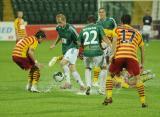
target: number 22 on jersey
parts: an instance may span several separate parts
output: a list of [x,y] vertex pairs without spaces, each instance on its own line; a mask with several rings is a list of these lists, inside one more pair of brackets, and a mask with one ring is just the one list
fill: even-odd
[[84,45],[91,45],[98,44],[98,41],[96,40],[97,38],[97,31],[93,30],[92,30],[88,32],[87,31],[83,33],[83,36],[85,36],[84,43]]

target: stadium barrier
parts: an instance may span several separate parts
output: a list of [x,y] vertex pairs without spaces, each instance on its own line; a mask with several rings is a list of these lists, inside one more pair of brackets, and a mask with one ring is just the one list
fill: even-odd
[[16,36],[15,32],[14,23],[12,22],[0,22],[0,41],[12,41],[16,40]]
[[[26,27],[26,31],[28,36],[34,35],[38,30],[42,30],[46,33],[47,37],[47,40],[52,40],[56,39],[57,36],[56,25],[52,24],[54,25],[27,25]],[[79,31],[80,33],[80,30],[85,26],[83,25],[74,25],[78,33]]]

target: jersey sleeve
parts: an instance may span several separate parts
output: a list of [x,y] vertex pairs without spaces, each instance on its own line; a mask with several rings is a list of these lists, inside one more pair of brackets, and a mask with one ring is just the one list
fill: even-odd
[[138,31],[137,35],[138,39],[138,45],[139,47],[144,46],[144,44],[142,36]]
[[79,36],[76,30],[73,26],[70,26],[70,30],[72,35],[72,39],[75,41],[79,40],[78,39],[78,35]]
[[83,32],[81,31],[78,38],[78,42],[81,43],[82,46],[83,42]]
[[113,29],[117,27],[117,24],[114,18],[110,18],[111,22],[112,20]]
[[14,24],[15,29],[17,30],[18,28],[18,19],[15,19]]
[[34,49],[34,51],[37,47],[38,43],[39,42],[35,40],[34,39],[33,44],[31,44],[30,48]]
[[100,39],[102,39],[103,36],[105,36],[105,33],[102,26],[98,26],[99,28]]

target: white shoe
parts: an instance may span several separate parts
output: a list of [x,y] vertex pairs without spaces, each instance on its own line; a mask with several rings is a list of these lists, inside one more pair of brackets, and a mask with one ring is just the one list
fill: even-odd
[[95,87],[99,87],[99,86],[98,82],[93,82],[93,86]]
[[26,86],[26,90],[29,91],[31,91],[32,84],[30,83],[29,82]]
[[100,89],[99,88],[98,93],[101,95],[105,95],[105,91]]
[[54,57],[49,61],[48,66],[51,67],[52,66],[57,62],[58,58],[59,57]]
[[32,92],[40,93],[40,91],[38,90],[36,85],[32,85],[31,89],[31,93]]

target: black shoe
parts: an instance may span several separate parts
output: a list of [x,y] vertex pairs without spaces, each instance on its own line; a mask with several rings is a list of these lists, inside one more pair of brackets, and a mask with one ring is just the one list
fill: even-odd
[[144,108],[148,107],[148,105],[144,103],[142,103],[142,108]]
[[90,87],[87,87],[86,94],[86,95],[90,95]]
[[107,96],[102,104],[105,105],[111,104],[113,102],[112,99],[113,98],[109,98],[108,100]]

